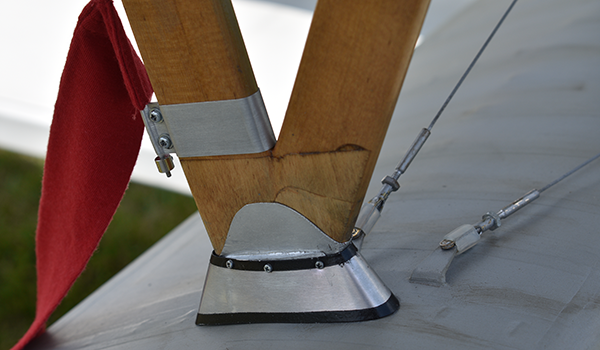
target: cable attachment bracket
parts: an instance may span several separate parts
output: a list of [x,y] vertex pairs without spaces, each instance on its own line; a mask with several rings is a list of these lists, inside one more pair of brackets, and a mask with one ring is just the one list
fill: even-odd
[[173,157],[169,154],[175,152],[172,141],[161,110],[159,104],[156,102],[151,102],[141,112],[142,118],[154,149],[157,155],[155,162],[160,173],[165,173],[168,177],[172,176],[170,171],[174,168]]

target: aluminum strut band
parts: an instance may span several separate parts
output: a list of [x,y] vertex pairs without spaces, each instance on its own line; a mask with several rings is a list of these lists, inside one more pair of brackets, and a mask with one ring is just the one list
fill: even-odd
[[258,153],[266,151],[272,148],[276,141],[260,91],[241,99],[165,105],[149,104],[142,114],[155,149],[159,156],[170,153],[176,153],[180,157],[193,157],[240,154]]
[[275,144],[275,137],[259,90],[255,93],[245,98],[229,100],[168,105],[160,106],[178,157],[193,157],[223,155],[257,153],[271,149]]
[[[209,262],[216,266],[239,270],[254,271],[264,271],[268,272],[301,270],[312,269],[322,269],[330,266],[343,264],[356,255],[357,251],[356,247],[352,243],[342,251],[336,254],[319,257],[315,257],[300,259],[278,260],[244,260],[230,259],[226,257],[216,255],[214,251]],[[266,265],[270,266],[265,269]]]

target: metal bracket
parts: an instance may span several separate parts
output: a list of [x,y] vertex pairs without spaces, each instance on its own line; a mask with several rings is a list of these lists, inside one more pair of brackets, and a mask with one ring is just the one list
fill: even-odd
[[440,247],[445,250],[451,249],[456,245],[458,255],[466,251],[472,247],[478,242],[480,238],[480,234],[477,229],[474,225],[462,225],[456,229],[444,236],[444,237],[440,243]]
[[156,101],[148,104],[141,112],[142,118],[157,156],[155,159],[159,172],[164,173],[169,177],[171,176],[170,170],[174,168],[173,160],[170,154],[175,152],[172,142],[170,138],[168,129],[166,125],[159,105]]
[[240,154],[259,153],[271,149],[275,144],[275,137],[259,90],[252,95],[240,99],[169,105],[160,106],[174,147],[179,157],[193,157]]
[[394,313],[399,307],[399,301],[369,266],[353,244],[335,242],[302,215],[289,207],[276,203],[254,203],[244,206],[234,217],[222,254],[212,256],[208,270],[196,323],[202,325],[250,323],[291,323],[346,322],[362,321],[384,317]]
[[229,100],[167,105],[160,106],[156,103],[149,103],[141,113],[155,150],[158,156],[157,163],[160,172],[165,172],[170,175],[168,171],[172,169],[172,159],[169,153],[176,153],[180,157],[194,157],[258,153],[266,151],[272,148],[276,141],[260,91],[245,98]]

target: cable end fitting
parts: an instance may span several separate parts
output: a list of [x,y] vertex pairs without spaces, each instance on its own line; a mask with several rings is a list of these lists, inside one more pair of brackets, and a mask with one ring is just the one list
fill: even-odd
[[397,180],[390,176],[387,176],[382,179],[382,184],[390,186],[393,192],[397,191],[400,187],[400,186]]
[[489,229],[490,230],[494,230],[501,226],[501,220],[499,214],[491,212],[488,212],[482,216],[482,223],[484,223],[484,225],[480,226],[483,232]]
[[462,225],[446,235],[439,244],[441,249],[446,250],[456,247],[458,255],[466,251],[478,243],[480,235],[474,225]]

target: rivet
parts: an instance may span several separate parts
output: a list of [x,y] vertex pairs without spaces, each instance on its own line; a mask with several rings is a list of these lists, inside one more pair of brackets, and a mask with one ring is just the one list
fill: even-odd
[[272,266],[269,264],[265,264],[263,270],[264,268],[264,271],[268,273],[272,272]]
[[324,263],[321,261],[316,261],[315,266],[318,269],[323,269],[324,267]]
[[226,266],[228,269],[232,269],[234,264],[233,265],[233,261],[231,260],[227,260],[226,262]]

